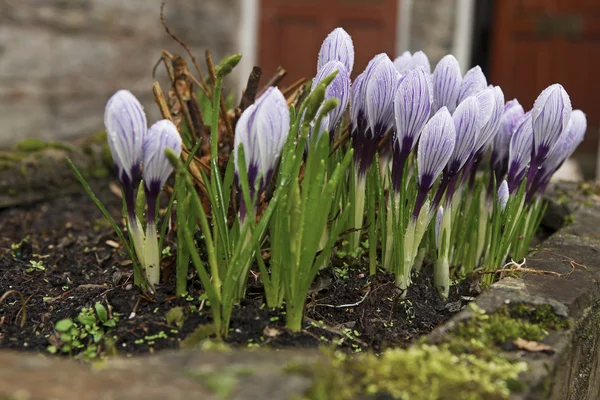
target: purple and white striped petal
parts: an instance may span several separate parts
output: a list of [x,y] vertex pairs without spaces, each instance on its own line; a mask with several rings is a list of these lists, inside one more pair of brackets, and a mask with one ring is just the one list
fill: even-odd
[[475,145],[474,152],[477,153],[481,151],[490,141],[495,134],[491,127],[499,125],[499,122],[504,105],[503,96],[501,104],[497,104],[497,91],[493,88],[486,88],[486,89],[476,94],[479,108],[479,122],[480,130],[477,141]]
[[478,118],[478,103],[475,96],[469,96],[459,104],[452,116],[456,133],[456,140],[454,150],[447,164],[447,173],[451,176],[456,175],[463,167],[473,154],[475,144],[479,133]]
[[498,133],[504,108],[504,95],[500,87],[496,86],[491,88],[494,99],[494,105],[490,117],[485,125],[481,129],[475,151],[484,151]]
[[435,112],[445,106],[451,114],[454,111],[456,107],[462,81],[462,77],[459,64],[455,57],[451,55],[448,55],[440,60],[435,69],[433,74],[434,96],[434,103],[432,111]]
[[551,152],[542,164],[540,169],[543,171],[544,178],[549,179],[572,154],[583,140],[585,132],[587,128],[587,120],[585,114],[580,110],[574,110],[571,114],[570,120],[566,130],[561,136]]
[[533,140],[532,115],[530,110],[520,119],[511,138],[509,152],[509,162],[507,179],[510,193],[513,193],[515,189],[519,186],[524,177],[526,169],[531,159],[531,152]]
[[269,181],[280,156],[290,128],[290,121],[289,110],[285,98],[279,89],[271,86],[256,102],[245,110],[237,123],[234,144],[234,158],[237,176],[239,176],[239,169],[237,157],[239,145],[243,145],[246,165],[250,187],[254,189],[259,173],[261,178],[259,191],[263,189]]
[[367,121],[371,138],[379,139],[393,126],[394,120],[394,97],[400,77],[392,62],[386,54],[382,53],[373,58],[367,67],[366,73],[365,90],[365,96]]
[[427,72],[427,73],[431,74],[431,68],[429,60],[426,54],[421,51],[418,51],[411,55],[410,51],[406,51],[401,55],[394,60],[394,64],[396,68],[401,75],[405,75],[410,71],[419,67],[423,67]]
[[456,138],[456,134],[454,122],[446,107],[442,107],[429,121],[424,128],[420,139],[417,153],[418,181],[420,189],[426,190],[430,190],[434,183],[442,172],[451,156],[454,149]]
[[587,118],[584,112],[578,109],[572,111],[570,121],[571,123],[568,132],[570,139],[570,156],[582,142],[584,138],[587,128]]
[[409,71],[412,69],[412,60],[413,56],[412,55],[409,51],[404,51],[401,55],[394,59],[393,63],[397,70],[400,74],[404,75]]
[[459,93],[458,102],[461,102],[469,96],[474,95],[483,90],[487,88],[487,80],[485,76],[482,71],[480,66],[475,66],[468,71],[464,76],[461,85]]
[[429,59],[427,55],[422,51],[416,51],[412,56],[412,68],[414,69],[419,67],[423,67],[426,71],[427,73],[431,74],[431,68]]
[[352,72],[354,64],[354,56],[355,54],[352,40],[349,34],[342,28],[338,27],[331,32],[323,42],[318,56],[317,71],[321,70],[325,64],[331,61],[340,61],[345,67],[349,74]]
[[515,98],[505,104],[500,123],[500,128],[492,142],[491,166],[496,171],[497,178],[502,177],[506,174],[508,166],[508,157],[510,142],[513,133],[517,123],[524,114],[523,108]]
[[532,161],[538,165],[548,156],[558,141],[561,134],[565,129],[569,121],[572,109],[570,99],[564,88],[559,84],[554,84],[543,90],[535,102],[532,111],[533,135]]
[[[337,107],[328,114],[327,123],[325,127],[329,132],[330,136],[333,136],[335,129],[347,107],[350,97],[350,76],[344,65],[338,61],[330,61],[321,68],[313,80],[312,88],[315,88],[322,80],[336,71],[339,72],[326,89],[325,95],[325,99],[337,98],[339,102]],[[319,136],[323,131],[319,130]]]
[[176,126],[169,120],[160,120],[153,124],[149,129],[143,144],[143,179],[146,192],[156,196],[160,191],[171,173],[173,168],[165,154],[166,149],[172,150],[176,155],[180,155],[182,147],[182,141]]
[[408,72],[399,85],[394,98],[395,131],[394,138],[394,147],[398,152],[407,156],[412,150],[416,144],[423,128],[427,122],[431,113],[431,107],[433,100],[433,88],[431,76],[423,67],[419,67]]
[[351,123],[350,131],[352,136],[354,136],[356,132],[355,131],[360,128],[361,130],[366,129],[365,122],[366,115],[365,92],[365,87],[366,73],[364,72],[357,76],[351,86],[350,101],[350,125]]
[[107,140],[121,184],[128,187],[136,187],[140,177],[140,166],[143,157],[142,148],[147,129],[147,120],[142,105],[129,90],[119,90],[108,100],[105,110],[104,121],[107,134]]
[[497,195],[498,202],[500,207],[501,211],[504,211],[506,207],[508,200],[509,196],[509,192],[508,185],[506,180],[503,180],[499,187]]

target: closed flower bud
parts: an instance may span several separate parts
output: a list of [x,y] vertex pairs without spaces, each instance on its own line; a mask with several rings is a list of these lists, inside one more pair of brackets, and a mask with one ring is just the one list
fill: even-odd
[[426,54],[421,51],[418,51],[412,54],[408,51],[406,51],[394,60],[394,64],[396,68],[401,75],[405,75],[410,71],[419,67],[424,68],[427,73],[431,75],[431,69],[429,60]]
[[179,156],[182,148],[182,141],[176,126],[169,120],[160,120],[152,125],[148,131],[143,144],[143,151],[144,155],[143,162],[143,175],[144,185],[146,192],[156,196],[159,193],[172,171],[173,167],[165,154],[165,150],[169,149]]
[[119,180],[124,188],[136,188],[140,178],[140,165],[142,161],[142,148],[147,129],[147,120],[141,104],[131,92],[126,90],[120,90],[110,98],[106,106],[104,120],[109,147],[116,167]]
[[473,96],[469,96],[459,104],[452,116],[456,132],[456,141],[454,150],[448,162],[446,169],[450,177],[459,173],[473,152],[479,131],[478,120],[478,104],[477,99]]
[[289,110],[285,98],[279,89],[271,86],[257,101],[243,112],[236,126],[234,145],[234,155],[236,175],[239,179],[238,151],[239,147],[243,146],[246,167],[250,189],[253,194],[258,183],[258,190],[262,191],[270,180],[275,167],[278,162],[290,128],[290,119]]
[[153,223],[155,218],[156,199],[169,176],[173,170],[173,168],[164,151],[168,148],[178,156],[180,155],[182,147],[182,141],[176,126],[169,120],[162,120],[153,124],[148,131],[143,144],[143,179],[148,207],[148,221]]
[[[327,115],[327,123],[325,127],[329,132],[330,137],[332,137],[339,122],[348,105],[350,97],[350,76],[344,64],[338,61],[330,61],[321,68],[313,80],[312,88],[315,87],[326,77],[337,71],[339,71],[325,91],[325,100],[336,98],[338,102],[337,106]],[[320,130],[319,135],[321,134],[322,130]]]
[[462,77],[459,64],[455,57],[451,55],[448,55],[440,60],[435,69],[433,75],[434,94],[433,113],[445,106],[451,114],[456,108],[462,81]]
[[559,84],[553,84],[544,90],[535,101],[532,111],[533,137],[532,162],[538,165],[546,158],[567,126],[572,111],[570,99],[564,88]]
[[489,88],[482,92],[490,93],[492,97],[490,102],[485,104],[490,106],[490,114],[486,121],[482,120],[480,121],[482,124],[474,150],[476,155],[482,153],[493,140],[499,129],[504,107],[504,95],[500,87],[497,86]]
[[491,165],[498,181],[506,175],[508,167],[508,156],[511,138],[518,121],[524,114],[523,108],[515,98],[505,104],[500,123],[500,127],[498,132],[492,142]]
[[425,126],[419,143],[417,155],[418,175],[418,180],[419,186],[429,190],[442,172],[453,152],[455,146],[456,134],[454,122],[446,107],[442,107],[430,120]]
[[523,179],[528,165],[531,159],[531,150],[533,141],[532,118],[531,111],[524,114],[524,116],[520,119],[510,140],[508,170],[507,177],[509,192],[513,193]]
[[344,65],[349,75],[352,72],[354,63],[354,48],[352,40],[349,34],[343,28],[336,28],[329,34],[322,44],[318,57],[317,70],[321,70],[329,61],[339,61]]
[[463,78],[460,89],[458,99],[458,103],[462,102],[463,100],[472,95],[474,95],[483,90],[487,88],[487,80],[485,76],[482,71],[480,66],[475,66],[468,71]]

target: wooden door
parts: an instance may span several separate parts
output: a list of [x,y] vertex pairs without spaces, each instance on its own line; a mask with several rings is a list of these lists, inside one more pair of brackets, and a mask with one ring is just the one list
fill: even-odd
[[507,99],[517,98],[525,109],[530,109],[537,96],[546,86],[557,82],[563,85],[571,97],[573,108],[580,108],[587,114],[588,128],[585,141],[579,148],[580,155],[588,157],[597,151],[598,132],[600,128],[600,80],[597,76],[600,72],[600,0],[496,0],[491,70],[491,82],[501,86]]
[[362,72],[371,58],[378,53],[387,52],[393,60],[395,49],[397,0],[260,0],[259,66],[263,69],[263,77],[270,77],[280,64],[288,73],[282,84],[288,84],[302,77],[312,78],[316,73],[317,58],[320,47],[327,34],[337,27],[343,27],[352,37],[355,49],[355,63],[352,75],[353,77]]

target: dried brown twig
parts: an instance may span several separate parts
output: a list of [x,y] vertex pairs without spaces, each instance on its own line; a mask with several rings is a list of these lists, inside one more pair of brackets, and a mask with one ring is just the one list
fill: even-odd
[[0,298],[0,305],[9,295],[14,294],[18,296],[20,300],[21,304],[21,308],[19,312],[20,314],[21,312],[21,322],[20,326],[22,329],[25,325],[26,321],[26,306],[28,302],[31,297],[27,300],[25,300],[23,295],[20,291],[12,289],[13,290],[9,290],[3,294]]

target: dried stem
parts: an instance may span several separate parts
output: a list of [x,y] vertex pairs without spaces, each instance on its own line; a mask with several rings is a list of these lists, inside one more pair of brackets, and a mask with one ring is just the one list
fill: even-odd
[[20,291],[12,289],[13,290],[9,290],[3,294],[0,298],[0,304],[9,296],[12,294],[16,294],[20,299],[21,304],[21,308],[19,312],[21,313],[21,323],[20,327],[22,328],[25,326],[26,320],[26,308],[27,302],[24,298],[23,294]]
[[164,9],[165,3],[161,4],[160,18],[163,25],[168,35],[172,37],[176,41],[184,48],[189,55],[196,69],[200,79],[200,83],[196,79],[195,81],[196,83],[207,96],[207,97],[212,98],[211,94],[209,89],[204,82],[204,78],[202,73],[196,60],[190,49],[185,42],[178,37],[174,34],[173,34],[168,26],[164,17]]
[[276,72],[267,82],[259,92],[258,97],[264,93],[268,88],[272,86],[276,86],[283,78],[287,73],[287,71],[280,66],[278,66]]
[[241,113],[252,104],[253,104],[256,98],[258,87],[262,73],[262,71],[259,66],[255,66],[249,76],[246,87],[238,107]]
[[[221,118],[224,122],[227,133],[229,143],[232,147],[234,140],[234,133],[228,115],[226,106],[223,95],[221,92],[219,102],[220,100],[220,112]],[[211,51],[207,48],[205,55],[207,65],[209,72],[209,76],[212,84],[215,85],[216,79],[216,75],[213,61]]]

